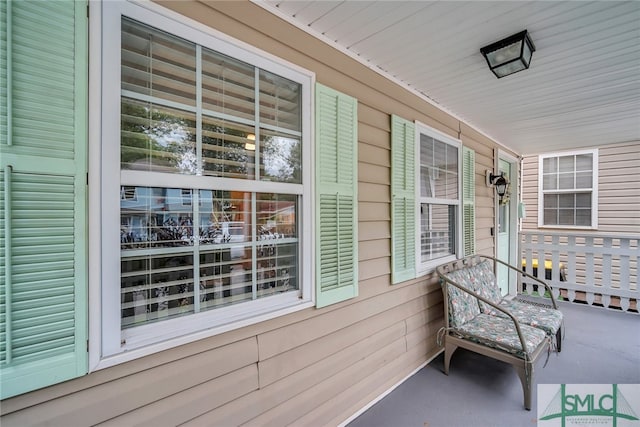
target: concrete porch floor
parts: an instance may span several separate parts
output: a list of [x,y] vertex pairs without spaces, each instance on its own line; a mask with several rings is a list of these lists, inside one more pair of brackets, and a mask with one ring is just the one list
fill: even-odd
[[[442,354],[403,383],[384,398],[348,424],[349,427],[368,427],[511,426],[535,426],[537,422],[537,388],[534,384],[533,405],[531,412],[524,409],[522,387],[515,370],[509,365],[459,348],[452,358],[449,376],[444,375]],[[636,313],[627,313],[565,302],[560,307],[565,316],[565,336],[561,354],[551,353],[547,365],[543,367],[546,356],[536,365],[534,377],[535,384],[640,384],[640,316]]]

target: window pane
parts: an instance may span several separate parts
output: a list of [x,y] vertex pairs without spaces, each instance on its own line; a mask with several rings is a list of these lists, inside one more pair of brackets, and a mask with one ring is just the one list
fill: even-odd
[[253,122],[255,118],[255,67],[245,63],[213,51],[203,48],[202,53],[202,105],[203,109],[242,118]]
[[[211,190],[200,190],[200,244],[237,244],[251,241],[251,194],[246,192]],[[243,245],[237,245],[242,252]]]
[[426,135],[422,134],[420,136],[420,164],[426,166],[432,167],[434,164],[434,139]]
[[302,183],[302,166],[301,162],[302,156],[302,149],[300,139],[295,137],[287,136],[270,131],[261,129],[260,146],[260,158],[261,176],[262,180],[296,183]]
[[260,298],[275,294],[297,290],[298,286],[296,278],[297,274],[298,242],[291,243],[279,244],[275,241],[266,241],[258,245],[257,250],[257,297]]
[[552,194],[547,194],[545,195],[544,196],[544,207],[545,209],[552,208],[557,208],[558,204],[558,195]]
[[544,224],[547,225],[557,225],[558,223],[558,216],[557,209],[544,209]]
[[257,227],[258,231],[257,260],[257,297],[263,297],[277,293],[298,290],[297,276],[298,264],[298,242],[289,239],[297,239],[298,234],[297,213],[297,196],[280,194],[260,193],[256,195],[257,201]]
[[202,151],[204,175],[243,179],[255,179],[255,141],[254,128],[241,124],[205,116],[202,122]]
[[559,209],[558,212],[558,225],[575,225],[575,210],[573,209]]
[[561,156],[563,157],[559,157],[559,171],[560,173],[565,172],[574,172],[575,170],[575,156]]
[[543,173],[546,174],[553,173],[553,174],[557,173],[557,159],[558,158],[555,157],[551,158],[544,158],[543,161]]
[[458,148],[454,146],[433,139],[421,134],[421,142],[420,153],[421,163],[420,192],[422,197],[431,197],[443,199],[457,200],[459,196],[458,175]]
[[435,174],[436,171],[432,168],[423,166],[420,168],[420,172],[421,176],[420,179],[421,197],[434,197],[435,191],[435,184],[434,180]]
[[578,172],[576,175],[576,188],[583,189],[588,188],[592,188],[592,173],[593,172],[590,171],[586,172]]
[[204,311],[253,299],[252,270],[252,250],[250,246],[234,248],[202,251],[200,255],[200,283],[199,290],[200,310]]
[[188,112],[164,107],[134,100],[123,97],[121,107],[121,168],[138,170],[195,174],[197,170],[197,162],[195,150],[196,132],[195,115]]
[[558,177],[559,187],[559,189],[573,189],[575,188],[574,183],[574,174],[572,173],[560,173]]
[[257,203],[257,212],[256,216],[257,224],[258,241],[283,239],[286,238],[297,238],[298,234],[297,213],[297,195],[263,193],[256,194]]
[[458,148],[452,145],[446,144],[445,143],[447,152],[447,172],[457,174],[458,170]]
[[135,197],[131,199],[121,199],[121,221],[120,238],[122,250],[131,249],[186,246],[193,244],[192,202],[190,196],[185,196],[181,189],[167,189],[143,187],[135,187]]
[[445,174],[446,182],[446,191],[445,198],[454,200],[458,199],[458,174],[449,172]]
[[447,205],[421,204],[420,222],[421,242],[421,260],[424,262],[443,257],[448,255],[455,254],[456,224],[455,211],[455,206]]
[[546,190],[553,190],[557,189],[557,175],[555,174],[547,174],[543,175],[543,189]]
[[280,128],[295,131],[301,131],[301,86],[300,84],[260,69],[260,105],[259,109],[260,113],[260,122]]
[[593,155],[591,154],[585,154],[581,155],[577,155],[576,158],[576,170],[579,171],[587,171],[591,172],[593,169]]
[[121,261],[121,320],[122,328],[126,328],[193,313],[193,258],[191,254],[154,255],[126,258]]
[[558,195],[559,205],[560,208],[569,208],[573,209],[575,206],[575,195],[573,194],[560,194],[562,195]]
[[122,89],[164,100],[192,106],[196,105],[195,45],[176,37],[127,19],[122,19],[121,77]]
[[445,171],[447,170],[447,144],[442,143],[438,141],[434,141],[434,150],[433,165],[440,170]]
[[591,226],[591,210],[589,209],[576,209],[576,221],[575,225],[582,226]]
[[581,208],[591,208],[592,201],[592,197],[591,193],[577,193],[575,196],[576,204],[575,202],[576,207]]

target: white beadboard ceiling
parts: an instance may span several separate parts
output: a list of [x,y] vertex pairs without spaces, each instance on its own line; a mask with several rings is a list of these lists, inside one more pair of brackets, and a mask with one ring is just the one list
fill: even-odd
[[[565,150],[631,141],[640,141],[640,1],[595,1],[491,1],[304,1],[254,0],[258,4],[428,98],[482,132],[522,155]],[[536,49],[529,69],[501,79],[494,78],[480,52],[479,48],[525,29],[529,30]]]

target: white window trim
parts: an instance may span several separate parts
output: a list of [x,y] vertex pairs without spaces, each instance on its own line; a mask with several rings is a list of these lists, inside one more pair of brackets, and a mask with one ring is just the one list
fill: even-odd
[[[425,124],[416,121],[415,136],[416,151],[415,160],[415,195],[416,199],[415,214],[416,221],[415,230],[417,238],[415,254],[416,258],[415,262],[418,276],[425,275],[431,273],[438,265],[458,259],[462,253],[463,249],[463,240],[462,197],[463,184],[462,179],[462,141],[452,137]],[[455,146],[458,153],[458,197],[457,201],[452,203],[449,199],[427,198],[421,198],[420,169],[420,135],[423,134],[429,136],[441,142]],[[421,249],[420,208],[422,203],[444,203],[448,205],[456,205],[456,226],[455,254],[432,260],[423,263],[421,260]]]
[[[163,7],[150,2],[90,2],[90,50],[92,54],[90,64],[89,189],[90,232],[89,245],[90,254],[89,285],[89,371],[101,369],[221,333],[267,320],[314,306],[315,294],[313,284],[314,271],[313,202],[313,89],[315,82],[315,74]],[[159,29],[169,29],[173,33],[194,43],[205,46],[302,84],[302,103],[303,185],[289,185],[289,190],[297,194],[305,194],[301,208],[299,277],[300,291],[288,293],[157,323],[136,327],[137,335],[133,341],[121,347],[119,280],[113,281],[119,271],[120,248],[110,236],[120,222],[119,204],[107,201],[119,200],[120,181],[108,178],[121,176],[119,161],[119,149],[105,150],[106,141],[119,143],[120,99],[120,24],[122,14]],[[193,177],[180,176],[181,180],[171,180],[171,185],[155,182],[154,186],[162,185],[173,188],[198,188],[204,184]],[[253,191],[267,191],[268,183],[243,184]],[[206,186],[222,183],[225,179],[211,177]],[[103,28],[108,30],[108,40],[103,39]],[[163,334],[155,333],[160,325]]]
[[[599,149],[588,149],[586,150],[581,150],[547,153],[538,156],[538,228],[557,229],[590,230],[598,230],[598,194],[599,172]],[[592,154],[593,158],[592,169],[592,178],[591,201],[592,205],[591,214],[591,226],[561,225],[548,225],[544,224],[544,206],[543,173],[543,165],[545,157],[546,158],[581,155],[584,154]],[[567,193],[575,193],[580,190],[571,189],[573,190],[566,190]]]

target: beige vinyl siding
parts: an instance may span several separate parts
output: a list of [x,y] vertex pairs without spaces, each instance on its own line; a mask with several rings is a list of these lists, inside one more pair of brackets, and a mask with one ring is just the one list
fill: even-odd
[[[638,171],[640,167],[640,141],[599,147],[599,179],[597,184],[598,192],[598,232],[610,232],[629,235],[640,235],[640,175]],[[523,185],[522,190],[523,200],[526,205],[527,218],[523,222],[523,229],[528,230],[538,229],[538,156],[526,156],[523,161]]]
[[78,379],[3,401],[1,422],[4,427],[42,424],[61,425],[133,425],[139,423],[151,425],[286,425],[334,425],[343,421],[437,354],[436,333],[443,324],[442,293],[436,279],[431,274],[391,286],[390,115],[394,114],[426,124],[456,138],[476,152],[476,246],[479,253],[493,254],[494,241],[489,229],[494,226],[494,192],[484,184],[484,170],[493,168],[495,143],[447,114],[343,54],[249,2],[209,2],[181,1],[163,3],[186,16],[314,72],[319,82],[358,99],[358,173],[359,297],[319,309],[312,308],[225,333],[95,372]]

